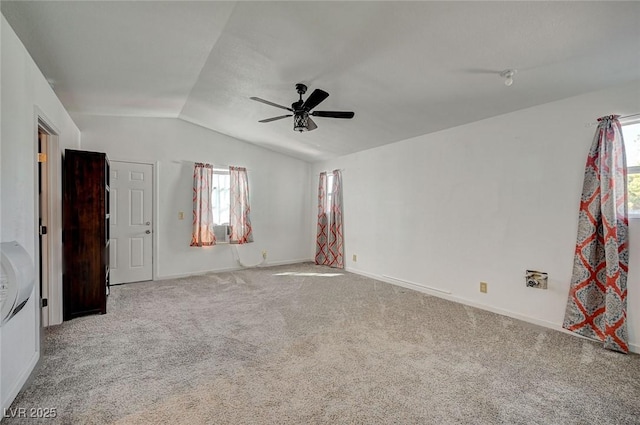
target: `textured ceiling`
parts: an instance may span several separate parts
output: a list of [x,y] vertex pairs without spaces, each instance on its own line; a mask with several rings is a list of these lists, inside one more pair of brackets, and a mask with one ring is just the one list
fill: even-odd
[[[640,79],[640,2],[299,2],[2,2],[2,11],[70,112],[94,114],[176,117],[310,162],[362,150],[539,104]],[[355,110],[354,120],[315,118],[318,130],[301,134],[293,131],[292,118],[263,124],[256,121],[286,112],[248,99],[253,95],[287,106],[298,99],[294,86],[298,81],[331,93],[317,110]],[[519,69],[513,85],[506,88],[498,72],[507,68]]]

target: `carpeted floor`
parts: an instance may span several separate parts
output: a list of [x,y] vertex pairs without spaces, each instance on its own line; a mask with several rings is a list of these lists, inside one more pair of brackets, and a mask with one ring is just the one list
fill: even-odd
[[[640,356],[619,354],[602,349],[599,344],[349,273],[337,276],[280,275],[284,273],[336,273],[333,269],[306,264],[207,275],[167,281],[136,283],[112,288],[107,315],[78,318],[47,330],[42,366],[32,384],[15,400],[13,407],[57,408],[57,419],[31,421],[40,424],[410,424],[640,424]],[[25,424],[30,420],[7,418],[2,424]]]

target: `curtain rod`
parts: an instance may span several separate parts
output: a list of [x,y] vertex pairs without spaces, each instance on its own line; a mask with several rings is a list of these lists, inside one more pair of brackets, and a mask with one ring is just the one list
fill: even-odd
[[[630,118],[639,117],[640,117],[640,113],[635,113],[637,114],[632,114],[624,116],[621,116],[617,119],[620,120],[625,120]],[[599,121],[597,120],[585,124],[585,127],[595,127],[599,125]],[[605,117],[607,116],[611,116],[609,115],[605,115]],[[611,114],[614,115],[616,114]]]
[[[231,166],[229,165],[219,165],[213,164],[206,162],[190,160],[173,160],[170,162],[178,164],[183,164],[187,163],[192,165],[196,163],[203,163],[212,165],[214,169],[227,169]],[[248,167],[244,167],[247,171],[253,170],[252,169]],[[243,166],[235,166],[237,167],[241,167]]]

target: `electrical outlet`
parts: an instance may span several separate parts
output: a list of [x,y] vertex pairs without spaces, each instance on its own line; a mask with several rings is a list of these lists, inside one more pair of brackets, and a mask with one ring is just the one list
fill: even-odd
[[178,214],[178,218],[179,220],[183,220],[184,218],[184,213],[183,211],[179,211]]
[[487,293],[488,291],[488,286],[487,282],[480,282],[480,292],[483,293]]
[[264,258],[266,261],[267,257],[267,250],[263,250],[262,253],[263,260]]
[[357,255],[355,254],[354,253],[352,257],[353,261],[353,262],[357,262]]

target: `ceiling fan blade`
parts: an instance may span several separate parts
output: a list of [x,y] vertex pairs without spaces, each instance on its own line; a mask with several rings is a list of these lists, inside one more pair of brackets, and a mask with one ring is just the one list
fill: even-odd
[[279,105],[275,103],[256,97],[250,97],[250,99],[255,101],[259,102],[272,106],[290,111],[294,112],[293,111],[291,108],[285,106]]
[[335,118],[350,119],[354,117],[355,113],[353,112],[331,111],[315,111],[311,113],[311,115],[316,116],[322,117]]
[[276,117],[266,119],[258,121],[258,122],[263,123],[265,123],[282,119],[289,117],[290,117],[294,116],[290,114],[288,115],[284,115]]
[[315,89],[307,99],[301,107],[307,110],[310,110],[317,106],[329,96],[327,92],[319,89]]
[[310,118],[312,117],[308,117],[307,122],[307,131],[311,131],[316,129],[317,127],[316,123]]

